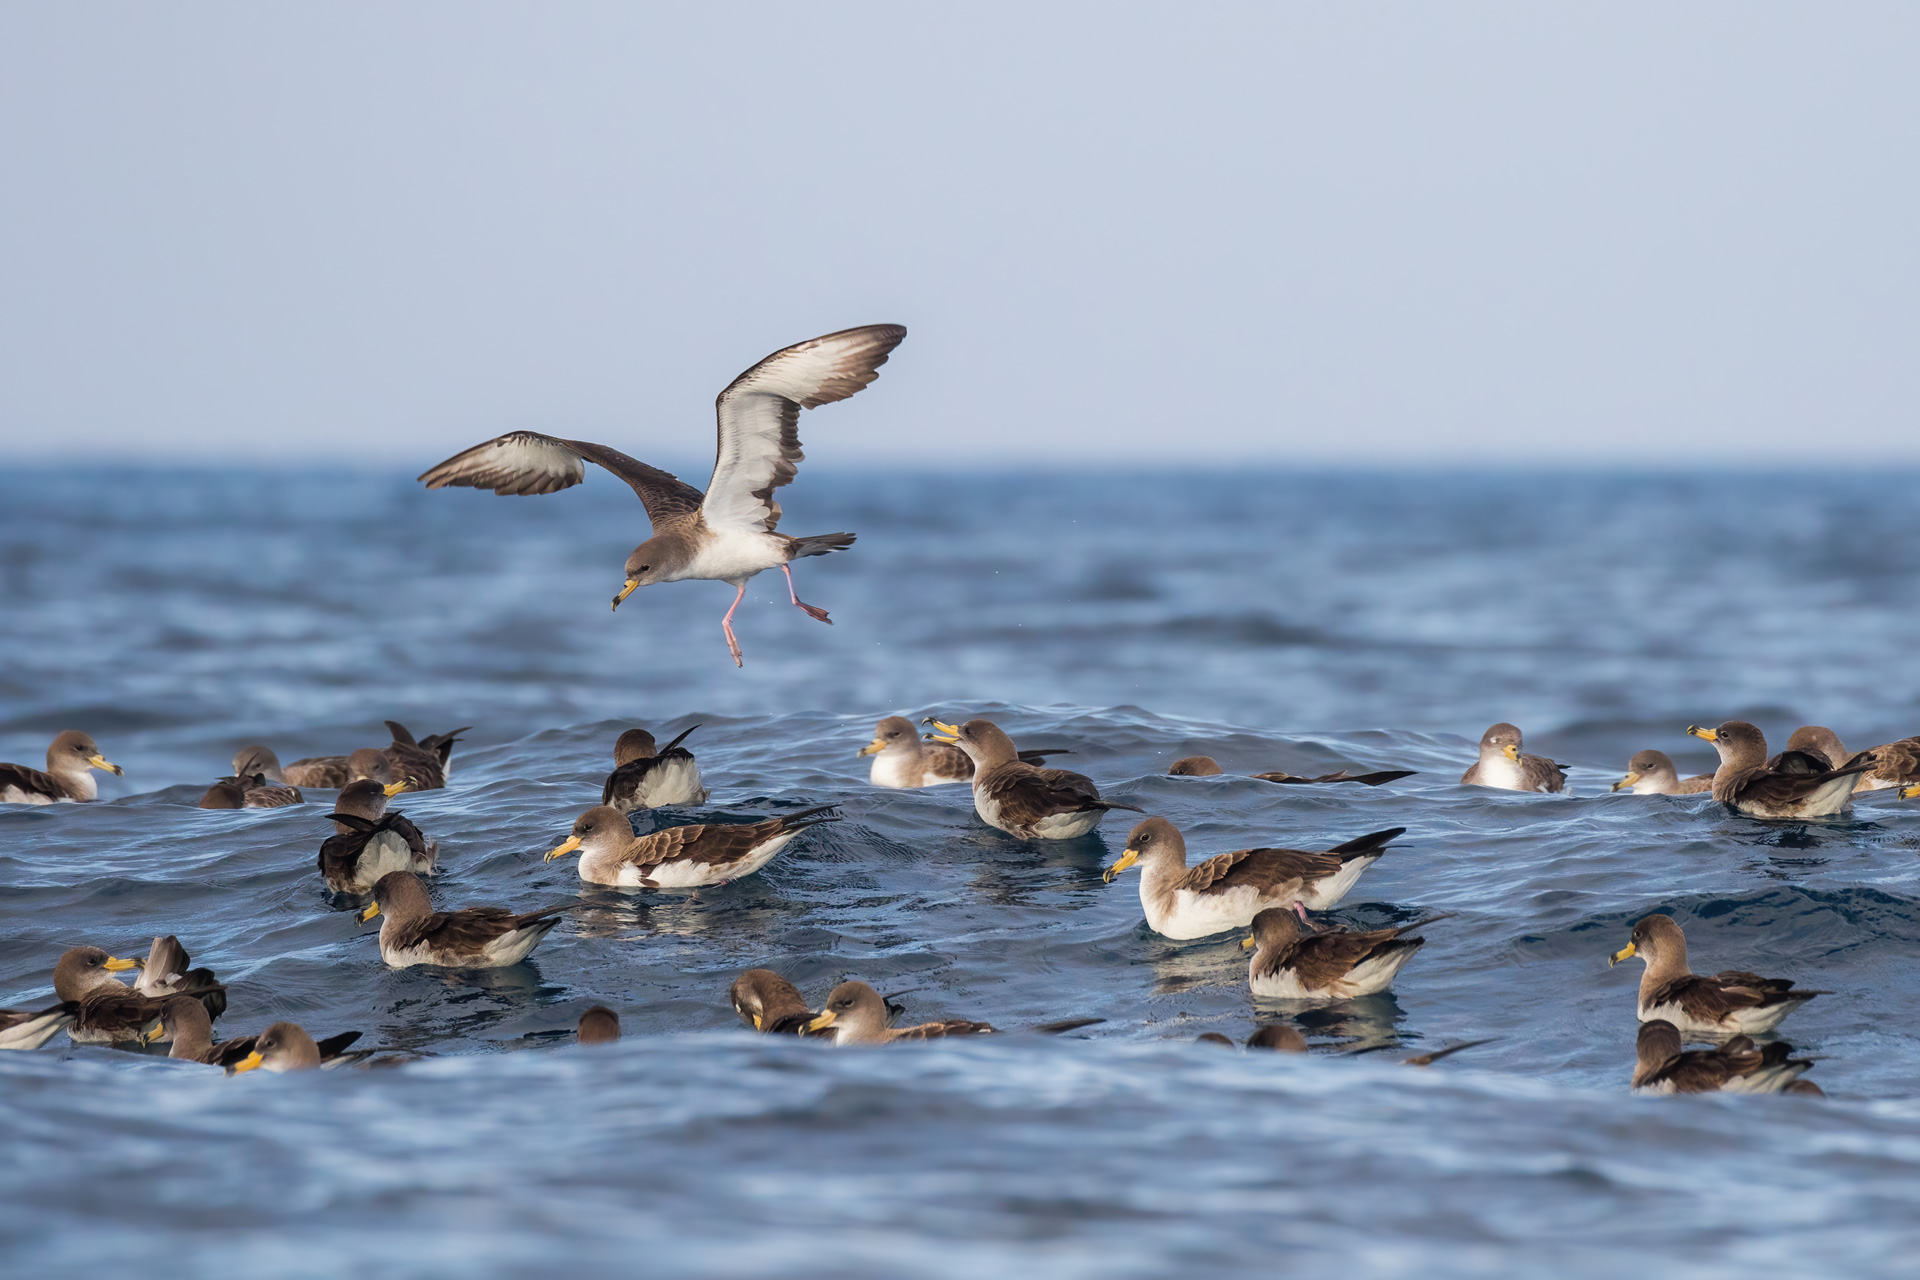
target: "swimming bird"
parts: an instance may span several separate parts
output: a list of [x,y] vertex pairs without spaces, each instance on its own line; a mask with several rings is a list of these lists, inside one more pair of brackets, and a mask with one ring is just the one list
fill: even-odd
[[244,1057],[227,1067],[228,1075],[234,1075],[262,1068],[274,1073],[328,1068],[370,1056],[370,1052],[343,1053],[344,1045],[353,1043],[360,1033],[351,1031],[318,1043],[297,1023],[282,1021],[273,1024],[253,1039],[253,1049]]
[[1855,778],[1873,766],[1868,752],[1857,756],[1840,768],[1828,768],[1825,756],[1790,750],[1769,762],[1764,734],[1749,722],[1728,721],[1713,729],[1689,726],[1687,733],[1713,743],[1720,755],[1712,786],[1713,797],[1743,815],[1765,819],[1791,819],[1831,816],[1848,810]]
[[431,735],[417,742],[404,725],[390,720],[384,722],[392,739],[386,751],[392,781],[407,781],[414,791],[443,789],[450,775],[451,748],[460,740],[458,736],[474,726],[465,726],[446,733]]
[[771,970],[755,968],[742,972],[729,987],[729,1000],[736,1014],[756,1031],[769,1034],[804,1034],[813,1014],[797,988],[785,977]]
[[583,1012],[578,1021],[576,1034],[578,1043],[585,1045],[615,1043],[621,1038],[620,1022],[617,1014],[606,1006],[596,1005]]
[[98,790],[91,771],[98,769],[122,776],[125,770],[103,758],[93,739],[82,731],[68,730],[57,734],[47,750],[45,772],[20,764],[0,763],[0,803],[25,804],[50,804],[60,802],[85,802],[97,799]]
[[1268,906],[1322,911],[1336,904],[1406,828],[1398,827],[1371,833],[1321,853],[1277,848],[1256,848],[1220,854],[1188,868],[1183,834],[1166,818],[1150,817],[1133,827],[1122,855],[1103,875],[1107,884],[1138,862],[1141,872],[1139,893],[1146,920],[1155,933],[1177,940],[1200,938],[1248,925]]
[[212,1020],[223,1015],[227,1007],[226,990],[211,967],[192,967],[190,955],[174,934],[153,937],[147,957],[133,961],[140,971],[132,989],[149,998],[162,999],[176,994],[193,992]]
[[1255,997],[1300,1000],[1327,1000],[1356,998],[1384,991],[1426,939],[1404,935],[1448,916],[1436,914],[1406,925],[1366,931],[1331,930],[1316,932],[1303,930],[1301,921],[1287,907],[1270,907],[1259,912],[1252,920],[1252,932],[1241,945],[1254,952],[1249,961],[1249,987]]
[[[345,756],[314,757],[297,760],[285,766],[282,775],[291,785],[320,789],[342,789],[353,781],[368,779],[384,784],[396,780],[386,751],[374,748],[360,748]],[[279,769],[271,751],[263,747],[248,747],[236,756],[236,768],[243,758],[255,766],[255,771],[272,780],[273,774],[265,767],[270,764]]]
[[1630,788],[1633,794],[1659,794],[1664,795],[1697,794],[1711,791],[1713,774],[1697,775],[1684,779],[1678,778],[1676,766],[1665,753],[1650,749],[1636,753],[1630,760],[1625,776],[1611,786],[1610,791],[1615,792]]
[[829,334],[774,352],[739,376],[716,398],[718,457],[705,494],[669,474],[602,445],[519,430],[474,447],[428,470],[418,478],[431,489],[453,485],[489,489],[500,495],[546,494],[580,483],[591,460],[632,486],[647,511],[654,533],[627,558],[623,588],[613,599],[614,608],[640,587],[685,580],[719,580],[736,587],[736,596],[721,625],[736,666],[744,660],[730,622],[750,578],[774,567],[785,573],[792,603],[817,620],[831,623],[826,611],[797,600],[789,566],[794,559],[845,549],[856,540],[851,532],[793,538],[774,531],[782,513],[772,494],[793,479],[803,455],[796,427],[800,410],[849,398],[868,385],[907,331],[899,325],[870,325]]
[[383,914],[379,943],[382,959],[393,968],[429,965],[451,968],[485,968],[510,966],[525,958],[575,903],[558,904],[525,914],[494,907],[472,907],[443,912],[434,912],[425,884],[410,871],[392,871],[373,885],[373,901],[358,917],[363,922]]
[[80,1005],[70,1001],[62,1001],[47,1008],[36,1011],[0,1009],[0,1050],[30,1050],[38,1048],[60,1031],[68,1028],[76,1020]]
[[577,819],[567,840],[544,855],[547,862],[579,850],[578,875],[587,882],[611,886],[683,889],[723,884],[756,872],[805,828],[840,819],[823,816],[836,806],[828,805],[748,824],[696,824],[669,828],[641,837],[635,836],[628,817],[610,805],[590,808]]
[[657,752],[654,737],[647,730],[636,728],[623,732],[615,744],[615,769],[604,781],[602,803],[624,812],[656,807],[704,804],[711,791],[705,787],[695,757],[680,744],[700,725],[691,726]]
[[1479,759],[1461,776],[1462,785],[1479,785],[1508,790],[1551,793],[1564,791],[1566,776],[1563,767],[1548,758],[1522,753],[1522,733],[1516,726],[1504,722],[1490,726],[1479,743]]
[[409,788],[404,780],[385,785],[364,778],[348,784],[337,797],[334,812],[328,815],[336,830],[320,847],[316,863],[331,892],[364,895],[388,872],[409,871],[421,876],[437,872],[437,842],[426,835],[400,811],[387,812],[387,799]]
[[[877,723],[874,739],[857,753],[861,757],[874,756],[868,778],[872,785],[889,788],[916,788],[970,781],[974,775],[973,759],[956,746],[947,742],[921,738],[910,721],[901,716],[890,716]],[[1016,750],[1017,757],[1023,762],[1038,767],[1051,755],[1073,754],[1065,748]]]
[[114,957],[98,947],[88,946],[70,949],[62,955],[54,971],[53,982],[56,998],[76,1006],[74,1017],[67,1029],[73,1043],[126,1043],[141,1040],[159,1016],[163,1000],[139,994],[111,975],[136,968],[135,960]]
[[[1315,784],[1348,782],[1371,786],[1376,786],[1407,776],[1412,776],[1418,771],[1406,770],[1386,770],[1355,774],[1342,770],[1329,774],[1309,777],[1276,771],[1247,775],[1259,780],[1282,784]],[[1218,776],[1224,774],[1222,767],[1211,757],[1202,755],[1185,757],[1174,762],[1168,769],[1168,776]]]
[[253,775],[223,777],[212,784],[196,804],[199,809],[214,809],[274,808],[303,804],[304,796],[297,788],[268,781],[262,773]]
[[1091,832],[1108,810],[1121,809],[1143,812],[1137,805],[1103,800],[1091,778],[1071,771],[1038,767],[1022,761],[1008,736],[990,721],[976,718],[958,727],[929,719],[940,736],[934,740],[959,746],[974,764],[973,793],[976,812],[985,823],[1022,839],[1071,839]]
[[1791,980],[1766,978],[1744,971],[1724,971],[1711,976],[1693,974],[1688,967],[1687,945],[1683,931],[1671,917],[1656,913],[1636,922],[1626,947],[1610,956],[1608,967],[1638,955],[1646,967],[1638,988],[1637,1010],[1640,1022],[1664,1019],[1683,1031],[1712,1037],[1769,1032],[1799,1007],[1825,991],[1794,990]]
[[1310,1048],[1303,1034],[1293,1026],[1283,1023],[1273,1023],[1261,1026],[1249,1037],[1246,1047],[1250,1050],[1261,1050],[1288,1053],[1306,1054]]
[[830,1029],[830,1038],[836,1046],[885,1044],[908,1040],[925,1040],[996,1032],[990,1024],[961,1019],[949,1019],[902,1028],[888,1028],[888,1011],[885,1002],[876,990],[864,982],[848,981],[840,984],[830,993],[825,1008],[804,1027],[808,1033]]
[[[240,1065],[251,1057],[260,1056],[254,1065],[277,1071],[336,1066],[359,1055],[345,1055],[345,1051],[363,1036],[359,1031],[346,1032],[316,1043],[295,1023],[277,1023],[261,1034],[237,1037],[215,1043],[212,1037],[212,1023],[200,1001],[191,997],[173,996],[163,1002],[159,1022],[146,1038],[151,1042],[165,1037],[172,1041],[168,1057],[236,1070],[253,1069]],[[300,1033],[297,1037],[284,1033],[289,1026]],[[310,1061],[305,1049],[312,1048]]]
[[1907,787],[1920,781],[1920,737],[1910,737],[1876,746],[1856,755],[1850,755],[1835,731],[1821,726],[1805,726],[1796,730],[1788,745],[1789,750],[1817,751],[1827,760],[1830,768],[1838,768],[1863,756],[1871,757],[1871,767],[1856,778],[1854,790],[1858,792]]
[[1733,1036],[1724,1046],[1686,1051],[1681,1033],[1670,1021],[1655,1019],[1641,1023],[1636,1044],[1637,1061],[1630,1085],[1635,1093],[1662,1095],[1717,1092],[1760,1094],[1784,1092],[1812,1065],[1811,1059],[1792,1059],[1793,1046],[1778,1040],[1759,1047],[1745,1035]]

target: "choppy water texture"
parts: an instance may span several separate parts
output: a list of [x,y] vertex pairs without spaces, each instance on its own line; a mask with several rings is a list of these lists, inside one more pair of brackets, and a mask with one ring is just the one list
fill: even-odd
[[[0,811],[0,1000],[44,1001],[54,957],[81,942],[132,952],[167,931],[232,981],[231,1033],[283,1017],[429,1056],[399,1071],[239,1077],[95,1047],[0,1055],[0,1232],[9,1262],[44,1273],[233,1275],[663,1273],[799,1275],[1186,1274],[1273,1269],[1275,1250],[1358,1274],[1893,1274],[1919,1245],[1920,806],[1868,798],[1851,821],[1778,826],[1731,818],[1704,800],[1605,795],[1633,750],[1652,745],[1705,769],[1688,722],[1828,723],[1859,747],[1920,730],[1920,677],[1911,660],[1920,572],[1912,477],[862,476],[819,468],[789,492],[792,532],[859,531],[854,551],[800,566],[801,594],[835,613],[831,630],[786,605],[777,578],[756,580],[738,623],[749,665],[733,669],[716,626],[730,593],[711,583],[644,591],[610,614],[623,556],[645,531],[628,494],[603,476],[553,499],[424,492],[398,475],[25,471],[0,478],[0,758],[36,763],[54,730],[85,727],[126,770],[97,805]],[[1132,882],[1101,884],[1128,818],[1082,841],[1026,847],[977,823],[965,789],[875,792],[853,752],[888,712],[994,715],[1027,745],[1065,745],[1106,790],[1179,822],[1199,854],[1263,843],[1316,847],[1393,824],[1410,830],[1337,915],[1359,923],[1453,910],[1391,995],[1311,1013],[1252,1007],[1235,938],[1174,945],[1145,930]],[[210,813],[188,807],[243,742],[269,742],[283,758],[383,744],[387,716],[425,732],[473,723],[448,790],[403,801],[444,849],[443,904],[582,904],[522,967],[481,975],[385,971],[367,929],[330,904],[313,866],[324,808]],[[762,874],[691,900],[588,888],[539,856],[596,797],[617,731],[634,723],[693,736],[721,816],[839,802],[847,820],[809,833]],[[1829,990],[1783,1027],[1834,1099],[1629,1099],[1637,967],[1605,968],[1633,919],[1659,908],[1682,920],[1699,969],[1754,968]],[[911,1016],[984,1016],[1007,1028],[1081,1014],[1107,1020],[1082,1033],[853,1053],[754,1037],[737,1027],[724,988],[752,964],[786,971],[816,1001],[843,975],[901,994]],[[1529,747],[1571,763],[1571,796],[1519,796],[1455,786],[1480,730],[1500,718],[1529,728]],[[1411,766],[1420,776],[1379,790],[1162,777],[1171,759],[1202,751],[1234,770]],[[1192,1038],[1294,1016],[1320,1052],[1305,1060],[1223,1053]],[[593,1001],[619,1009],[628,1039],[596,1052],[556,1035]],[[1477,1036],[1497,1039],[1424,1072],[1398,1066],[1405,1053]]]

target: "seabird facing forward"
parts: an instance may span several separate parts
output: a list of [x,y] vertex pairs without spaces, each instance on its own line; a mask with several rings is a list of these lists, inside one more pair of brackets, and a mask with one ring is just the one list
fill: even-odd
[[1461,776],[1462,785],[1479,785],[1508,790],[1548,793],[1558,793],[1564,790],[1566,779],[1564,769],[1554,761],[1541,756],[1522,754],[1522,733],[1516,726],[1503,722],[1491,726],[1480,741],[1478,761]]
[[602,803],[625,812],[657,807],[704,804],[709,795],[694,756],[680,744],[700,725],[691,726],[657,752],[654,736],[640,727],[623,732],[615,744],[615,769],[604,782]]
[[336,799],[335,811],[329,815],[336,832],[321,844],[316,863],[331,892],[347,894],[365,894],[389,871],[406,871],[429,876],[437,871],[437,844],[399,811],[387,812],[387,799],[409,787],[405,780],[384,785],[363,778],[347,785]]
[[1716,1037],[1769,1032],[1800,1005],[1825,992],[1792,990],[1791,980],[1764,978],[1746,971],[1724,971],[1711,976],[1693,974],[1689,969],[1685,936],[1679,925],[1665,914],[1651,914],[1635,924],[1628,945],[1609,957],[1609,967],[1637,955],[1646,966],[1638,989],[1637,1010],[1641,1022],[1662,1019],[1687,1032]]
[[429,488],[464,485],[507,495],[549,494],[582,482],[589,460],[610,471],[635,489],[648,514],[654,534],[627,558],[623,589],[613,599],[614,608],[640,587],[685,580],[717,580],[736,586],[736,597],[721,623],[735,665],[744,661],[730,622],[750,578],[777,567],[787,576],[792,603],[821,622],[831,622],[825,611],[797,600],[789,566],[794,559],[840,550],[854,543],[854,534],[841,533],[794,538],[774,531],[782,513],[772,493],[792,480],[803,455],[796,427],[800,410],[846,399],[866,387],[907,333],[903,326],[882,324],[839,331],[774,352],[739,376],[716,398],[718,457],[705,494],[671,475],[604,446],[521,431],[499,437],[434,466],[418,478]]
[[397,871],[386,874],[373,888],[374,902],[358,916],[363,922],[384,915],[378,941],[383,961],[395,968],[428,965],[452,968],[506,967],[524,959],[559,921],[559,914],[577,904],[561,904],[525,914],[494,907],[472,907],[446,912],[435,912],[423,881],[409,871]]
[[96,769],[123,776],[124,770],[104,758],[90,736],[78,730],[66,730],[57,735],[47,750],[45,772],[20,764],[0,763],[0,803],[33,804],[94,801],[99,794],[91,772]]
[[1406,925],[1375,930],[1310,932],[1285,906],[1262,910],[1252,921],[1252,933],[1241,945],[1254,951],[1249,962],[1249,988],[1255,997],[1298,1000],[1328,1000],[1356,998],[1383,992],[1426,939],[1403,936],[1447,916],[1431,916]]
[[823,1011],[804,1026],[807,1033],[830,1030],[832,1042],[837,1046],[886,1044],[909,1040],[927,1040],[965,1035],[992,1034],[996,1029],[989,1024],[961,1019],[950,1019],[902,1028],[889,1028],[887,1004],[875,989],[862,981],[842,982],[831,992]]
[[959,727],[928,719],[940,735],[934,740],[958,746],[973,761],[973,793],[976,813],[987,824],[1022,839],[1072,839],[1089,833],[1110,809],[1141,811],[1137,805],[1102,800],[1092,779],[1076,772],[1035,766],[1022,761],[1011,740],[998,726],[984,719],[974,719]]
[[[878,722],[873,740],[856,753],[861,757],[874,756],[868,779],[872,785],[889,788],[916,788],[970,781],[975,773],[972,759],[955,745],[934,739],[922,739],[907,718],[893,715]],[[1073,754],[1065,748],[1017,750],[1019,760],[1039,768],[1050,755]]]
[[1733,1037],[1724,1046],[1685,1052],[1682,1035],[1672,1022],[1656,1019],[1643,1022],[1638,1031],[1632,1089],[1637,1093],[1661,1095],[1715,1092],[1763,1094],[1783,1092],[1813,1064],[1810,1060],[1791,1058],[1792,1046],[1779,1040],[1758,1048],[1745,1034]]
[[1625,776],[1611,786],[1610,791],[1615,792],[1630,788],[1633,794],[1651,794],[1672,795],[1705,793],[1711,790],[1713,775],[1698,775],[1684,779],[1678,778],[1676,766],[1664,752],[1648,749],[1635,754],[1630,760]]
[[669,828],[636,838],[627,816],[609,805],[589,809],[576,820],[568,839],[544,855],[547,862],[580,850],[578,869],[581,880],[602,885],[656,889],[687,889],[728,883],[761,869],[805,828],[839,819],[825,815],[835,806],[823,806],[751,824],[696,824]]
[[1322,853],[1275,848],[1246,849],[1218,855],[1189,868],[1184,837],[1167,818],[1150,817],[1134,826],[1121,858],[1103,873],[1107,883],[1137,863],[1141,870],[1139,895],[1148,926],[1163,936],[1178,940],[1204,937],[1249,925],[1259,913],[1270,907],[1320,911],[1334,906],[1405,828],[1392,828],[1366,835]]
[[1831,816],[1847,811],[1856,778],[1872,767],[1871,753],[1861,753],[1843,766],[1831,767],[1825,755],[1792,749],[1769,761],[1764,734],[1748,722],[1728,721],[1713,729],[1689,726],[1686,733],[1713,743],[1721,756],[1712,783],[1712,797],[1744,815],[1764,819],[1795,819]]

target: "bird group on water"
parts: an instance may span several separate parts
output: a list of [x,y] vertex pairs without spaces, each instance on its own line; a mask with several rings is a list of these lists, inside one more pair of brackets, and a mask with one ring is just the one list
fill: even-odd
[[[1185,837],[1171,821],[1102,795],[1091,777],[1045,763],[1064,748],[1019,748],[999,725],[979,717],[960,724],[887,716],[865,748],[871,785],[898,789],[968,783],[979,820],[1024,842],[1084,837],[1114,809],[1141,813],[1105,881],[1137,869],[1141,909],[1151,930],[1176,941],[1245,933],[1249,993],[1258,1000],[1312,1004],[1354,999],[1387,990],[1448,912],[1381,929],[1353,930],[1313,919],[1336,906],[1405,829],[1378,830],[1320,849],[1255,848],[1216,853],[1190,865]],[[582,482],[590,461],[632,486],[653,528],[627,559],[614,609],[641,588],[686,580],[723,581],[737,591],[720,624],[733,662],[745,662],[732,622],[752,576],[779,568],[794,606],[830,625],[828,612],[798,599],[791,562],[851,547],[855,534],[783,535],[775,491],[794,478],[800,460],[799,411],[850,398],[871,383],[907,331],[898,325],[864,325],[778,350],[733,380],[716,399],[716,463],[705,492],[604,445],[518,430],[467,450],[421,474],[427,488],[469,487],[506,495],[550,494]],[[389,746],[282,764],[269,748],[248,745],[200,799],[199,808],[271,808],[305,803],[304,788],[338,793],[315,864],[329,892],[379,927],[379,955],[391,967],[496,968],[525,960],[576,902],[523,912],[491,905],[436,909],[428,883],[442,872],[439,844],[389,804],[402,793],[446,788],[461,729],[420,738],[391,721]],[[53,963],[54,1005],[31,1011],[0,1010],[0,1049],[36,1049],[64,1029],[75,1043],[169,1046],[169,1056],[239,1071],[292,1071],[380,1059],[350,1030],[317,1041],[300,1025],[281,1021],[256,1034],[216,1042],[211,1028],[226,1010],[226,987],[172,936],[154,937],[144,958],[120,958],[93,944],[71,947]],[[1692,974],[1681,927],[1666,915],[1648,915],[1609,961],[1643,960],[1634,1089],[1653,1093],[1818,1091],[1784,1041],[1755,1042],[1819,992],[1743,971]],[[705,803],[710,794],[683,733],[661,748],[644,729],[622,734],[598,804],[581,811],[546,861],[572,856],[581,881],[648,892],[692,892],[754,874],[811,827],[837,820],[833,804],[754,820],[686,824],[637,835],[631,813]],[[1814,819],[1843,813],[1855,791],[1894,788],[1906,799],[1920,794],[1920,737],[1848,755],[1831,729],[1803,727],[1776,756],[1754,725],[1731,721],[1687,732],[1714,745],[1721,759],[1713,775],[1683,780],[1663,752],[1641,751],[1612,790],[1670,794],[1705,792],[1737,813],[1761,819]],[[755,967],[730,986],[729,1004],[753,1030],[858,1045],[994,1033],[992,1024],[960,1018],[896,1026],[900,1009],[867,982],[842,981],[816,1010],[782,974]],[[0,804],[94,801],[94,771],[120,773],[85,732],[67,730],[48,749],[46,770],[0,764]],[[1565,769],[1524,749],[1521,730],[1504,722],[1488,729],[1461,784],[1531,792],[1564,792]],[[1305,775],[1253,773],[1273,785],[1388,785],[1411,770]],[[597,1005],[579,1018],[582,1044],[619,1039],[618,1013]],[[1248,1047],[1304,1053],[1307,1042],[1291,1025],[1260,1027]],[[1177,759],[1168,773],[1205,779],[1225,772],[1212,758]],[[1032,1029],[1059,1033],[1099,1020],[1073,1019]],[[1423,1066],[1468,1044],[1407,1059]]]

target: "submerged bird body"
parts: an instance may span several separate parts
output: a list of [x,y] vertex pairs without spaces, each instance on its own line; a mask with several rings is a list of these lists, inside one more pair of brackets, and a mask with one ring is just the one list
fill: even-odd
[[1794,819],[1833,816],[1847,811],[1857,777],[1872,768],[1871,753],[1861,753],[1843,765],[1834,765],[1824,753],[1792,748],[1769,760],[1764,735],[1751,723],[1728,720],[1713,730],[1690,725],[1687,733],[1713,743],[1721,758],[1712,783],[1712,796],[1742,815],[1764,819]]
[[620,1022],[617,1014],[606,1006],[595,1005],[583,1012],[578,1021],[576,1032],[577,1042],[583,1045],[614,1043],[621,1038]]
[[806,1027],[814,1015],[796,987],[785,977],[770,970],[757,968],[744,971],[730,986],[729,999],[737,1015],[755,1030],[767,1034],[806,1034]]
[[[385,784],[395,780],[391,764],[385,752],[374,748],[361,748],[345,756],[316,757],[297,760],[284,767],[284,774],[291,785],[321,789],[343,789],[353,781],[370,780]],[[265,748],[250,748],[262,752]]]
[[1399,971],[1425,942],[1425,938],[1404,936],[1446,916],[1432,916],[1407,925],[1375,930],[1309,932],[1287,907],[1269,907],[1252,919],[1252,935],[1242,943],[1254,952],[1249,961],[1249,988],[1255,997],[1300,1000],[1327,1000],[1356,998],[1386,991]]
[[1134,826],[1122,856],[1104,875],[1108,882],[1135,864],[1140,866],[1140,899],[1147,922],[1156,933],[1177,940],[1190,940],[1244,927],[1268,907],[1324,911],[1337,903],[1405,828],[1394,828],[1372,833],[1321,853],[1275,848],[1248,849],[1218,855],[1189,868],[1184,837],[1169,820],[1153,816]]
[[76,729],[59,733],[47,749],[45,771],[18,764],[0,763],[0,804],[50,804],[64,802],[88,802],[98,798],[98,789],[91,772],[97,769],[123,776],[124,771],[104,758],[90,736]]
[[1635,794],[1660,794],[1664,795],[1701,794],[1711,790],[1713,774],[1699,775],[1681,780],[1673,762],[1664,752],[1648,749],[1638,753],[1630,760],[1625,776],[1609,789],[1615,793],[1628,788]]
[[1008,735],[990,721],[976,718],[959,727],[935,722],[939,741],[959,746],[974,764],[973,793],[976,812],[985,823],[1022,839],[1072,839],[1091,832],[1109,809],[1140,811],[1138,806],[1103,800],[1091,778],[1070,771],[1039,767],[1023,762]]
[[1792,1058],[1793,1046],[1778,1040],[1759,1047],[1746,1035],[1737,1035],[1719,1047],[1687,1051],[1679,1028],[1662,1018],[1643,1022],[1636,1038],[1636,1065],[1630,1085],[1635,1093],[1662,1095],[1716,1092],[1762,1094],[1786,1092],[1798,1077],[1812,1066],[1811,1060]]
[[701,824],[673,827],[637,838],[626,815],[609,805],[586,810],[576,821],[567,840],[545,855],[548,861],[579,850],[579,871],[582,880],[607,886],[658,889],[692,889],[729,882],[761,869],[805,828],[839,819],[823,816],[834,806],[824,806],[754,823],[732,824]]
[[657,807],[704,804],[711,792],[704,785],[696,758],[680,744],[699,726],[691,726],[657,752],[653,736],[644,729],[632,729],[622,733],[615,746],[615,769],[604,781],[602,803],[624,812]]
[[[235,1073],[260,1067],[277,1072],[337,1065],[345,1051],[362,1036],[360,1032],[347,1032],[316,1043],[297,1023],[276,1023],[262,1033],[215,1042],[212,1037],[212,1025],[202,1004],[191,997],[175,996],[164,1001],[159,1032],[171,1040],[169,1058],[223,1067]],[[251,1067],[246,1064],[257,1056]]]
[[[893,715],[878,722],[873,740],[857,754],[873,757],[868,779],[873,786],[900,789],[918,788],[972,781],[975,771],[972,759],[955,744],[921,737],[907,718]],[[1050,755],[1072,753],[1063,749],[1032,749],[1016,751],[1018,759],[1039,768]]]
[[1479,759],[1461,776],[1462,785],[1479,785],[1500,789],[1558,794],[1564,790],[1566,781],[1564,769],[1557,763],[1544,757],[1522,753],[1522,732],[1513,724],[1499,723],[1488,728],[1479,745]]
[[382,958],[392,968],[426,965],[453,968],[484,968],[509,966],[526,958],[573,904],[561,904],[529,913],[516,913],[502,908],[474,907],[436,913],[423,882],[409,871],[395,871],[384,876],[373,887],[374,903],[359,915],[364,922],[379,914],[384,917],[378,940]]
[[[1375,786],[1416,774],[1411,770],[1384,770],[1354,774],[1342,769],[1333,773],[1315,776],[1295,775],[1277,770],[1247,775],[1255,779],[1280,784],[1303,785],[1335,783],[1353,783]],[[1220,776],[1225,772],[1213,758],[1205,756],[1190,756],[1175,761],[1168,771],[1168,776]]]
[[304,804],[304,796],[296,787],[272,782],[262,774],[224,777],[212,784],[196,804],[199,809],[214,809],[276,808]]
[[419,478],[429,488],[460,486],[487,489],[501,495],[549,494],[582,482],[587,461],[610,471],[632,487],[646,509],[654,534],[628,557],[623,588],[613,599],[614,608],[640,587],[687,580],[718,580],[736,587],[736,597],[721,624],[735,664],[744,661],[730,622],[751,577],[777,567],[787,575],[791,602],[821,622],[830,622],[825,611],[799,601],[792,588],[790,561],[843,549],[856,540],[850,532],[793,538],[775,530],[782,513],[772,494],[793,479],[803,455],[797,429],[799,411],[851,397],[870,383],[907,331],[898,325],[871,325],[829,334],[775,352],[735,379],[716,399],[717,461],[705,494],[670,474],[602,445],[518,431],[474,447],[428,470]]
[[990,1024],[961,1019],[951,1019],[892,1029],[887,1025],[889,1014],[885,1001],[874,988],[863,982],[849,981],[840,984],[830,994],[824,1010],[804,1026],[807,1032],[828,1031],[835,1046],[888,1044],[902,1041],[938,1039],[966,1035],[991,1034],[996,1030]]
[[399,782],[384,785],[362,778],[342,789],[330,818],[337,830],[321,846],[316,863],[331,892],[364,895],[387,873],[404,870],[420,876],[437,872],[437,842],[422,833],[403,813],[386,811],[387,799],[407,785]]
[[1768,1033],[1797,1008],[1824,992],[1793,989],[1791,980],[1765,978],[1747,971],[1724,971],[1714,975],[1695,975],[1689,969],[1685,935],[1677,923],[1664,914],[1652,914],[1636,923],[1627,946],[1610,957],[1609,966],[1637,956],[1646,966],[1638,989],[1637,1008],[1639,1021],[1663,1020],[1688,1033],[1711,1037]]

